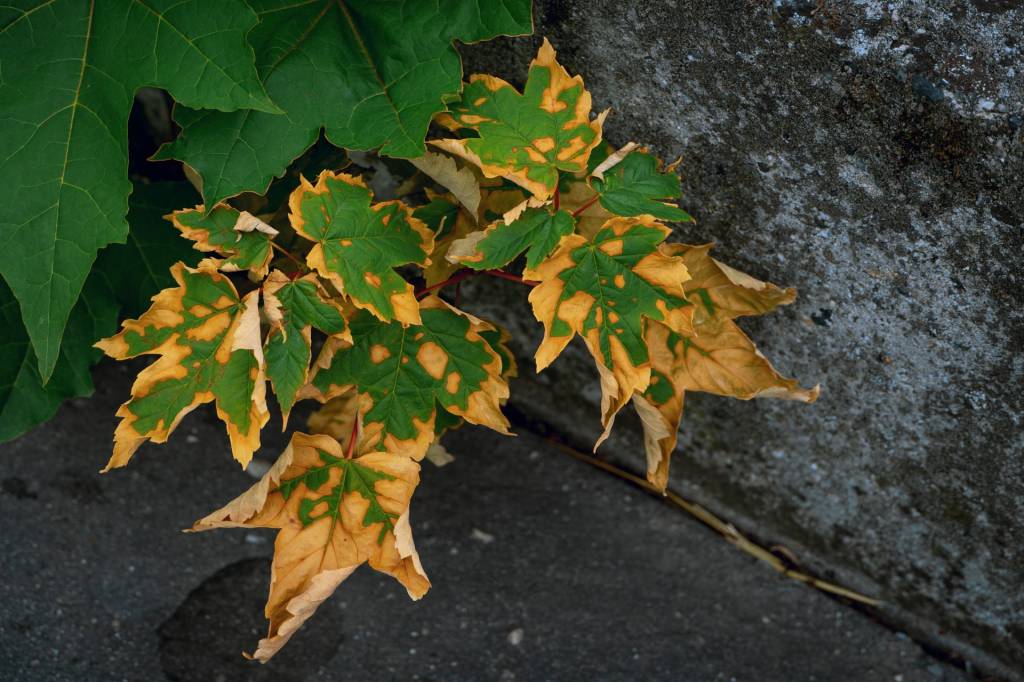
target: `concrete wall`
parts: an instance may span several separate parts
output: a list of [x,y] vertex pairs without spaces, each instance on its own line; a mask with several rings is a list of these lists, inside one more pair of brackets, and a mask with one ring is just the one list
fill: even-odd
[[[1024,4],[1018,0],[811,2],[539,0],[536,39],[505,40],[464,49],[467,72],[488,70],[520,83],[540,36],[549,36],[569,70],[583,74],[598,109],[611,107],[606,136],[614,143],[645,142],[665,158],[683,157],[684,206],[699,222],[677,230],[680,241],[718,241],[717,257],[760,278],[798,287],[801,298],[787,310],[743,325],[780,370],[824,389],[815,406],[689,396],[672,483],[770,541],[785,542],[807,565],[885,600],[883,618],[993,671],[1024,668],[1024,443],[1021,383],[1024,372]],[[581,442],[598,433],[596,371],[578,349],[538,378],[525,371],[514,407],[551,422]],[[623,420],[620,436],[601,451],[640,470],[643,457],[633,422]],[[531,354],[538,330],[520,322],[530,342],[519,346],[524,356]],[[529,315],[523,306],[489,311],[507,319]],[[502,282],[475,285],[506,292]]]

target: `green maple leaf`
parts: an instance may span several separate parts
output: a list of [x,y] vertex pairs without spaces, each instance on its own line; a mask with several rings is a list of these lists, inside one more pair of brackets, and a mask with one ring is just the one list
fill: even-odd
[[300,236],[315,242],[306,259],[308,265],[322,277],[332,280],[356,306],[368,310],[383,321],[396,320],[407,323],[419,323],[419,312],[412,286],[393,269],[408,264],[425,265],[433,248],[434,235],[422,222],[414,217],[412,209],[397,201],[372,204],[373,195],[360,177],[324,171],[314,186],[304,178],[289,200],[291,225]]
[[485,230],[476,232],[457,242],[450,249],[448,257],[462,265],[479,270],[500,268],[511,262],[522,252],[526,250],[526,269],[533,270],[557,246],[561,238],[572,233],[575,227],[575,221],[569,212],[562,210],[552,213],[542,208],[526,209],[519,218],[508,224],[502,221],[497,222]]
[[432,144],[476,164],[487,177],[503,177],[527,189],[538,199],[549,199],[557,188],[560,172],[579,173],[586,169],[591,151],[600,143],[603,117],[590,121],[591,98],[579,76],[571,77],[556,60],[553,49],[546,39],[531,65],[524,92],[520,93],[509,83],[490,75],[474,75],[466,85],[460,101],[450,106],[450,113],[438,117],[438,122],[452,130],[469,130],[477,136],[458,139],[433,140]]
[[256,17],[242,0],[224,0],[213,4],[196,0],[67,0],[13,0],[0,9],[0,126],[5,131],[0,138],[0,271],[18,300],[43,380],[48,380],[56,364],[67,319],[100,247],[125,240],[127,201],[131,186],[126,176],[127,122],[135,90],[144,85],[166,88],[178,101],[191,106],[225,109],[252,108],[276,112],[257,77],[252,50],[245,42],[245,33],[255,25]]
[[599,195],[601,205],[612,214],[624,216],[652,215],[657,218],[672,221],[691,221],[691,216],[677,206],[663,200],[681,197],[679,175],[673,170],[662,170],[660,161],[654,156],[641,151],[634,151],[604,174],[603,178],[592,178],[591,185]]
[[138,319],[126,320],[120,333],[95,344],[109,356],[121,360],[148,354],[160,356],[158,360],[140,373],[132,389],[132,396],[117,412],[122,419],[115,432],[114,452],[105,470],[125,465],[143,441],[165,442],[182,417],[201,404],[216,400],[217,414],[226,424],[234,457],[245,467],[259,446],[259,432],[270,416],[265,403],[265,382],[257,304],[259,290],[240,298],[230,280],[218,271],[216,262],[193,270],[179,263],[171,269],[177,286],[162,291],[154,298],[152,307]]
[[200,258],[189,242],[181,236],[164,217],[170,207],[192,204],[198,196],[188,182],[166,182],[152,184],[135,183],[129,202],[128,222],[130,227],[126,244],[111,244],[99,253],[92,275],[104,278],[121,303],[121,315],[126,316],[138,316],[149,306],[151,297],[159,291],[175,285],[169,269],[178,261],[194,267]]
[[195,200],[195,192],[188,183],[159,183],[151,185],[136,185],[131,196],[128,217],[130,228],[127,244],[111,244],[99,253],[96,266],[88,278],[68,320],[57,363],[49,381],[44,384],[39,374],[37,360],[21,318],[19,307],[9,288],[0,279],[0,317],[4,330],[0,336],[0,440],[7,440],[50,418],[64,400],[93,394],[90,367],[103,355],[92,344],[116,330],[119,305],[122,314],[137,315],[148,306],[152,296],[161,289],[175,284],[167,269],[179,259],[193,265],[199,257],[162,217],[168,207]]
[[272,99],[286,110],[286,116],[268,115],[255,110],[227,113],[176,108],[174,117],[183,129],[180,138],[161,150],[157,158],[179,158],[198,170],[203,179],[206,206],[247,190],[263,191],[273,177],[283,174],[289,162],[313,143],[322,127],[333,144],[350,149],[380,148],[383,155],[411,158],[424,153],[423,139],[432,116],[444,109],[444,102],[461,90],[461,60],[451,41],[475,42],[502,34],[519,35],[532,31],[530,0],[378,0],[372,3],[329,0],[254,0],[251,4],[261,20],[248,37],[258,56],[257,66]]
[[95,274],[87,280],[80,297],[71,313],[53,374],[45,386],[39,373],[37,360],[21,318],[19,307],[9,288],[0,279],[0,324],[4,325],[0,339],[0,442],[17,437],[35,425],[50,419],[64,400],[93,394],[93,384],[89,368],[103,355],[91,346],[95,341],[116,329],[118,307],[113,293],[102,278]]
[[340,307],[328,298],[312,274],[294,281],[275,269],[264,283],[264,309],[272,326],[264,348],[268,375],[281,408],[285,425],[298,392],[307,381],[311,356],[311,329],[315,328],[329,336],[349,339],[347,323]]
[[492,328],[487,324],[456,311],[434,296],[421,302],[422,324],[405,326],[396,322],[384,324],[362,311],[351,320],[352,347],[336,351],[327,367],[314,375],[311,383],[326,399],[343,393],[354,386],[365,399],[363,417],[365,429],[364,441],[382,449],[421,458],[435,435],[435,419],[438,408],[505,433],[508,425],[498,406],[508,395],[508,386],[502,375],[503,361],[481,333]]

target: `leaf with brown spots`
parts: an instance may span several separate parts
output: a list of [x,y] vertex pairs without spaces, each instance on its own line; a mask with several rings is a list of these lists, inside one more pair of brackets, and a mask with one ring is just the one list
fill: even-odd
[[681,258],[664,254],[659,248],[669,230],[648,215],[635,218],[611,218],[590,240],[575,234],[564,238],[556,252],[534,270],[523,273],[527,278],[541,282],[529,295],[535,317],[545,326],[545,336],[535,355],[538,372],[543,370],[559,355],[576,333],[582,336],[598,367],[602,388],[602,421],[605,431],[598,443],[606,437],[616,413],[636,391],[645,391],[650,381],[651,369],[645,335],[649,321],[664,321],[671,329],[682,331],[691,329],[692,306],[685,298],[683,284],[689,276]]
[[405,326],[398,323],[383,324],[366,313],[358,313],[349,321],[353,342],[351,347],[338,349],[327,364],[312,377],[311,385],[324,401],[356,388],[360,395],[360,412],[364,422],[363,436],[366,446],[420,459],[434,438],[437,414],[442,411],[507,434],[508,423],[499,407],[508,395],[508,385],[502,373],[506,363],[483,334],[494,330],[491,325],[457,310],[432,295],[421,302],[422,324]]
[[241,298],[229,279],[212,263],[193,269],[178,263],[170,270],[178,286],[157,293],[149,310],[138,319],[124,321],[121,332],[95,344],[110,357],[123,360],[147,354],[160,356],[158,360],[140,373],[132,388],[132,398],[121,406],[116,414],[122,418],[116,430],[113,454],[104,471],[125,465],[144,441],[163,443],[185,415],[203,403],[215,401],[218,415],[226,424],[234,457],[245,467],[260,444],[259,432],[269,419],[265,398],[265,380],[258,306],[258,289]]
[[591,98],[579,76],[571,77],[557,61],[554,50],[546,38],[531,66],[524,92],[520,94],[511,84],[493,76],[477,74],[465,85],[461,101],[450,105],[448,114],[441,114],[436,121],[453,131],[465,130],[477,136],[431,141],[435,146],[472,162],[488,177],[502,177],[518,184],[540,199],[549,199],[556,190],[560,172],[577,173],[586,169],[591,150],[601,141],[603,114],[591,121]]
[[301,176],[300,185],[289,197],[290,218],[292,226],[299,235],[316,243],[306,257],[307,264],[321,276],[331,281],[358,307],[367,310],[381,320],[416,324],[420,321],[419,310],[412,287],[394,269],[407,264],[427,265],[428,256],[433,249],[434,235],[413,213],[411,209],[398,200],[373,204],[373,195],[360,177],[326,171],[319,175],[316,186]]
[[258,483],[223,508],[196,522],[192,530],[199,531],[225,527],[280,528],[275,543],[270,593],[265,609],[270,629],[251,657],[264,663],[276,654],[321,604],[363,563],[396,578],[414,600],[422,597],[430,586],[413,543],[409,518],[410,499],[419,481],[419,466],[414,460],[385,452],[367,452],[352,458],[331,436],[295,433],[287,449]]
[[663,490],[667,484],[670,457],[675,447],[686,391],[700,391],[747,400],[758,397],[772,397],[812,403],[817,399],[820,388],[804,389],[794,380],[785,378],[778,373],[732,319],[741,316],[762,314],[795,299],[795,290],[778,288],[721,264],[708,255],[711,245],[695,246],[672,244],[663,246],[663,251],[683,260],[692,277],[684,284],[684,290],[694,309],[692,333],[678,333],[659,323],[649,324],[646,337],[652,368],[651,382],[645,392],[635,394],[633,400],[644,426],[649,480]]

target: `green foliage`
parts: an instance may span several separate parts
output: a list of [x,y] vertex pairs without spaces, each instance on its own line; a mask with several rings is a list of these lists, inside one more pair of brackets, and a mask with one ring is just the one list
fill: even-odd
[[423,154],[423,139],[432,116],[444,109],[444,101],[460,91],[461,61],[451,41],[473,42],[501,35],[521,35],[533,30],[528,0],[378,0],[371,2],[260,0],[250,3],[261,20],[249,37],[257,55],[257,67],[271,98],[287,112],[284,117],[248,110],[230,113],[177,108],[175,117],[184,130],[180,138],[163,150],[157,158],[177,158],[196,168],[204,179],[204,199],[208,206],[246,190],[263,192],[272,178],[283,173],[289,162],[311,145],[322,127],[331,142],[341,147],[364,150],[378,147],[384,156],[413,157]]
[[181,103],[195,107],[279,111],[264,92],[253,65],[253,54],[244,37],[257,18],[242,0],[225,0],[213,4],[192,0],[117,0],[60,2],[25,0],[0,8],[0,61],[3,65],[0,95],[0,236],[0,272],[18,300],[43,381],[48,380],[58,360],[65,325],[100,248],[112,242],[124,242],[128,229],[124,219],[131,186],[125,174],[127,120],[134,92],[143,84],[165,88]]

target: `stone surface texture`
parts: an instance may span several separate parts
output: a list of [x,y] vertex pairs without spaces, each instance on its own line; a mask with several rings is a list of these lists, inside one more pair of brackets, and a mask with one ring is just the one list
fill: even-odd
[[[180,531],[255,482],[232,461],[223,429],[208,406],[188,416],[166,446],[144,445],[129,467],[104,475],[96,473],[107,459],[115,409],[129,392],[134,366],[105,363],[97,370],[96,396],[64,405],[56,419],[0,449],[6,471],[0,478],[0,679],[22,682],[167,681],[273,682],[392,680],[714,680],[968,682],[967,674],[926,654],[914,641],[811,589],[779,575],[735,548],[676,508],[567,455],[527,431],[512,439],[480,428],[461,428],[447,438],[456,460],[441,469],[426,462],[411,516],[417,547],[434,585],[422,601],[412,603],[399,583],[364,566],[355,573],[271,662],[263,666],[242,657],[267,630],[262,612],[270,577],[274,531],[230,529],[188,535]],[[276,419],[265,432],[264,465],[283,445]]]
[[[1002,676],[1024,669],[1024,398],[1024,58],[1024,4],[1018,0],[789,1],[761,2],[555,0],[536,4],[536,38],[503,40],[463,50],[467,72],[488,71],[520,84],[541,36],[549,37],[570,72],[583,74],[597,109],[611,108],[605,134],[615,145],[638,140],[670,160],[682,156],[684,207],[698,223],[678,226],[674,238],[692,243],[717,242],[719,259],[761,278],[800,289],[800,300],[786,310],[742,324],[782,372],[822,386],[822,398],[813,406],[765,401],[744,403],[703,395],[689,396],[672,483],[766,539],[785,542],[806,564],[884,600],[881,616]],[[591,361],[578,343],[572,354],[535,379],[526,371],[513,406],[587,444],[597,436],[598,387]],[[530,356],[538,334],[512,283],[475,284],[488,302],[471,309],[506,320],[527,340],[517,350]],[[642,469],[636,421],[622,420],[620,435],[601,448],[603,455]]]

